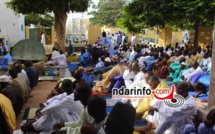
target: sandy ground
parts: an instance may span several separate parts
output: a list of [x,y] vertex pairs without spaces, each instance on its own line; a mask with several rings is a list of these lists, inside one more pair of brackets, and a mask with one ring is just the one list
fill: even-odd
[[33,107],[38,107],[39,103],[46,101],[47,96],[55,86],[56,84],[56,82],[51,82],[45,81],[47,82],[39,82],[37,86],[32,90],[31,95],[33,95],[33,97],[29,98],[25,104],[24,104],[22,108],[21,113],[17,119],[16,125],[16,129],[20,129],[20,128],[22,121],[24,112],[26,108]]

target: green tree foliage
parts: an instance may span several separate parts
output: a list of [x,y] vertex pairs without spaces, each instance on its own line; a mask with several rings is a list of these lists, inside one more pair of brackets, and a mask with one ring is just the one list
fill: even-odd
[[[120,20],[116,23],[120,26],[127,29],[128,31],[135,32],[140,32],[141,29],[151,27],[157,26],[158,27],[164,27],[166,22],[164,18],[167,17],[171,17],[167,14],[164,14],[165,11],[166,13],[166,7],[171,5],[167,5],[164,0],[155,0],[151,1],[147,0],[135,0],[123,7],[123,18],[119,19]],[[161,10],[163,11],[160,11]]]
[[94,6],[94,9],[96,9],[88,14],[90,14],[94,16],[94,17],[90,19],[91,25],[101,25],[116,26],[116,24],[119,18],[122,18],[123,7],[126,3],[126,0],[100,0],[97,6]]
[[154,1],[146,0],[133,0],[133,1],[124,7],[123,18],[119,20],[117,24],[122,27],[125,28],[130,31],[135,32],[140,32],[140,30],[147,27],[147,28],[156,26],[158,27],[171,26],[175,28],[176,27],[183,29],[186,29],[195,30],[194,45],[197,46],[198,44],[198,30],[199,26],[212,26],[214,18],[215,8],[214,0],[152,0]]
[[54,23],[54,17],[49,14],[42,15],[38,14],[34,14],[32,13],[30,14],[26,14],[25,17],[25,25],[30,26],[28,25],[33,24],[37,26],[46,27],[51,27]]
[[40,14],[44,14],[48,12],[52,12],[53,11],[55,19],[55,44],[54,44],[58,49],[63,50],[65,49],[64,44],[65,46],[65,38],[66,40],[65,33],[66,25],[67,15],[70,11],[74,12],[83,12],[87,10],[88,6],[91,2],[90,0],[45,0],[11,0],[11,1],[6,3],[8,8],[14,9],[13,10],[17,13],[29,14],[31,13]]

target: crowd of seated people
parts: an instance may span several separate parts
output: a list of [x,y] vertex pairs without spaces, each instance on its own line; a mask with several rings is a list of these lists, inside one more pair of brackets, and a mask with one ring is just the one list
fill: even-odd
[[32,97],[31,92],[33,88],[37,85],[38,79],[38,73],[37,69],[33,69],[34,67],[32,62],[30,61],[25,61],[25,69],[22,69],[22,67],[21,62],[16,60],[10,68],[8,68],[8,63],[3,66],[7,66],[7,70],[8,70],[7,75],[1,75],[0,78],[0,96],[1,94],[0,104],[3,115],[7,122],[8,123],[3,125],[8,125],[8,129],[9,128],[11,133],[15,130],[16,124],[16,119],[19,115],[21,111],[23,105],[27,100],[30,97]]
[[[170,88],[166,83],[176,84],[176,93],[182,96],[187,99],[184,106],[179,111],[169,110],[170,116],[165,115],[165,111],[168,111],[168,108],[160,107],[161,104],[157,104],[156,100],[151,95],[151,99],[131,99],[133,100],[126,99],[121,102],[132,105],[137,111],[136,122],[139,122],[142,117],[149,122],[146,127],[140,129],[136,129],[136,131],[143,132],[148,132],[152,130],[158,133],[164,133],[162,132],[171,133],[186,133],[186,131],[192,130],[193,133],[197,132],[197,128],[189,117],[192,116],[196,116],[196,112],[197,106],[193,97],[197,97],[201,94],[207,94],[209,89],[211,64],[211,50],[208,46],[206,50],[202,50],[200,47],[196,48],[189,48],[187,44],[183,47],[171,47],[167,44],[166,48],[160,47],[153,47],[149,45],[136,45],[130,48],[128,44],[124,45],[120,45],[118,48],[118,53],[116,53],[119,57],[119,64],[115,65],[109,70],[103,73],[103,77],[97,82],[93,88],[93,93],[101,95],[109,95],[112,89],[116,87],[124,86],[129,89],[136,87],[141,88],[148,87],[152,90],[160,88]],[[197,92],[194,96],[189,96],[188,92],[193,91]],[[178,119],[174,116],[178,114],[182,114],[182,117]],[[158,120],[159,117],[166,119],[167,120]],[[183,111],[189,111],[183,116]],[[183,125],[184,120],[189,121]],[[163,115],[159,113],[159,110],[163,112]],[[176,127],[177,121],[180,125]],[[155,115],[151,114],[157,112]],[[169,119],[175,121],[168,121]],[[145,79],[144,83],[141,82]],[[145,75],[149,75],[146,78]],[[86,73],[86,68],[84,72]],[[188,107],[191,105],[193,107]],[[80,69],[84,70],[83,68]]]
[[[136,88],[141,89],[145,87],[150,90],[163,89],[170,89],[170,86],[166,83],[169,82],[176,85],[176,89],[175,94],[181,95],[186,100],[182,107],[175,109],[166,106],[163,101],[159,101],[151,94],[150,98],[142,99],[121,99],[122,103],[120,105],[128,106],[136,110],[134,118],[132,117],[132,123],[140,123],[142,118],[147,121],[146,126],[135,128],[127,128],[124,120],[122,118],[120,123],[116,120],[113,120],[110,113],[105,124],[106,125],[106,129],[105,133],[119,130],[118,133],[124,131],[119,128],[115,130],[114,129],[107,131],[108,124],[114,122],[116,126],[119,124],[124,125],[123,129],[129,129],[130,133],[137,132],[162,134],[163,133],[169,134],[178,133],[182,134],[191,133],[204,133],[208,132],[213,133],[215,132],[213,128],[215,124],[214,123],[213,116],[214,108],[210,111],[205,122],[199,124],[192,120],[196,120],[197,110],[197,105],[194,97],[198,97],[201,93],[205,94],[208,90],[210,79],[207,78],[210,76],[211,62],[210,58],[211,56],[211,48],[203,51],[200,48],[196,49],[180,47],[176,48],[168,46],[166,48],[160,47],[155,47],[144,45],[136,45],[130,49],[128,45],[120,45],[118,48],[118,53],[114,53],[119,57],[118,64],[110,57],[102,55],[93,69],[89,68],[79,67],[78,69],[83,71],[84,73],[89,74],[94,73],[95,70],[103,70],[99,73],[102,75],[92,88],[93,94],[99,94],[97,95],[107,96],[111,93],[113,88],[124,86],[128,89]],[[58,123],[53,127],[64,133],[80,133],[84,134],[88,132],[95,133],[101,132],[101,130],[97,128],[100,124],[96,125],[93,123],[98,122],[95,115],[98,111],[94,111],[88,107],[88,111],[82,111],[82,115],[78,122],[72,122]],[[196,96],[189,95],[189,91],[197,91]],[[110,69],[104,70],[102,69],[108,66],[104,64],[108,62],[111,67]],[[104,112],[100,111],[101,120],[105,118]],[[95,122],[90,119],[89,116],[93,118]],[[130,110],[123,113],[134,111]],[[89,101],[88,106],[91,107]],[[130,113],[128,117],[131,117]]]
[[[101,48],[97,48],[106,53],[100,53],[97,60],[92,60],[95,62],[93,67],[84,67],[89,63],[84,61],[85,58],[95,57],[93,47],[88,54],[88,48],[83,49],[80,59],[82,65],[70,72],[75,79],[66,78],[58,82],[55,88],[48,97],[47,101],[39,103],[39,107],[35,114],[36,119],[23,125],[21,129],[24,132],[35,131],[43,133],[60,134],[120,134],[144,133],[149,134],[153,133],[162,134],[167,134],[208,133],[206,132],[215,133],[214,127],[215,123],[214,116],[214,109],[210,110],[205,121],[201,123],[196,123],[197,105],[194,97],[198,97],[201,94],[207,94],[210,80],[209,80],[211,65],[211,50],[208,46],[205,51],[198,47],[194,49],[187,45],[182,47],[167,45],[165,48],[148,45],[131,45],[126,43],[120,44],[116,47],[111,46],[110,36],[103,33],[98,42]],[[104,96],[110,96],[113,89],[124,87],[129,90],[146,88],[152,92],[158,89],[166,89],[171,92],[171,87],[167,83],[175,84],[175,94],[182,96],[185,100],[184,105],[177,108],[172,108],[165,105],[164,101],[160,101],[150,94],[148,98],[134,99],[123,99],[114,105],[112,110],[109,114],[106,109],[107,105]],[[20,63],[16,63],[9,71],[12,80],[0,80],[0,83],[7,81],[3,84],[4,90],[0,91],[8,96],[19,94],[20,102],[16,102],[12,99],[9,105],[8,110],[14,107],[20,110],[20,105],[22,105],[30,95],[31,90],[35,85],[35,77],[29,77],[33,75],[31,65],[27,61],[25,70],[20,69]],[[88,84],[83,78],[83,73],[90,74],[94,73],[95,77],[93,86]],[[53,52],[50,64],[57,64],[57,60],[60,54],[55,48]],[[6,119],[10,120],[9,125],[13,125],[16,114],[15,112],[9,112]],[[140,123],[143,118],[148,123],[144,126],[134,127],[134,123]],[[15,92],[12,94],[4,92],[8,87],[8,92],[13,88]],[[189,95],[189,91],[197,91],[196,95]],[[24,70],[30,81],[22,76]],[[13,131],[13,126],[9,126],[10,130]],[[110,48],[103,50],[103,46]],[[19,84],[23,82],[28,84]],[[0,105],[4,105],[2,102]],[[31,71],[28,70],[30,67]]]

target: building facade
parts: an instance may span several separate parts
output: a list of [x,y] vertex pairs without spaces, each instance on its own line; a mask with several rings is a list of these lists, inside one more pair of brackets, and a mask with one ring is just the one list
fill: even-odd
[[0,42],[3,42],[8,50],[16,43],[21,40],[25,39],[25,26],[24,15],[21,14],[15,15],[13,10],[7,8],[5,4],[5,2],[9,2],[11,0],[0,0],[0,35]]
[[70,20],[66,28],[67,29],[66,32],[67,30],[66,34],[69,35],[70,35],[70,39],[73,40],[75,40],[76,36],[79,40],[84,40],[82,39],[84,34],[86,40],[86,37],[87,39],[88,34],[87,30],[89,25],[89,19],[73,18],[74,19]]

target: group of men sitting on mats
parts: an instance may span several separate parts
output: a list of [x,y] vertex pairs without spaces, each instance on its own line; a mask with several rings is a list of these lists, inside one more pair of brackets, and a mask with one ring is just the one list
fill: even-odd
[[[32,131],[37,131],[45,133],[65,133],[69,134],[73,133],[90,134],[98,133],[115,134],[121,133],[128,134],[141,132],[146,133],[168,134],[205,133],[215,133],[214,127],[215,121],[215,110],[211,109],[207,116],[206,120],[202,123],[197,121],[197,105],[194,97],[198,97],[201,93],[206,93],[209,88],[209,76],[211,68],[211,49],[203,50],[197,49],[181,48],[170,48],[168,45],[165,49],[161,47],[142,46],[138,45],[132,47],[128,57],[128,63],[118,64],[105,54],[101,56],[94,68],[85,68],[81,66],[73,71],[72,76],[76,79],[75,83],[68,79],[63,80],[62,84],[58,84],[48,97],[49,98],[45,103],[41,103],[39,109],[37,110],[35,120],[27,123],[22,126],[23,132]],[[124,99],[115,105],[112,111],[109,114],[106,109],[106,103],[104,96],[109,96],[113,88],[119,88],[124,86],[128,89],[147,87],[152,91],[158,89],[171,89],[167,83],[170,81],[176,85],[176,93],[182,96],[185,100],[184,104],[180,107],[176,108],[167,107],[163,101],[158,101],[152,94],[150,98],[142,99]],[[101,76],[92,88],[82,79],[82,72],[89,74],[99,71]],[[125,59],[125,53],[130,51],[126,46],[122,45],[119,49],[118,60]],[[135,127],[134,123],[140,123],[142,118],[147,121],[147,125],[140,127]],[[198,93],[191,97],[188,92],[193,90]]]
[[[207,93],[210,80],[208,78],[211,68],[211,48],[208,47],[206,50],[197,49],[193,49],[186,45],[186,48],[177,46],[173,48],[167,45],[165,49],[162,47],[155,47],[144,45],[138,45],[132,46],[126,45],[118,46],[118,55],[110,54],[101,55],[97,63],[94,68],[86,68],[81,66],[72,71],[72,76],[76,79],[73,83],[70,79],[65,79],[57,84],[56,89],[49,94],[46,102],[39,104],[39,107],[35,115],[35,119],[30,121],[25,124],[21,128],[23,132],[36,131],[42,133],[47,133],[88,134],[130,134],[135,133],[178,134],[197,133],[201,134],[208,133],[215,133],[214,127],[215,123],[215,109],[211,109],[207,116],[206,120],[202,123],[197,121],[197,105],[194,97],[198,97],[201,93]],[[152,91],[158,89],[171,89],[167,83],[171,81],[176,86],[176,90],[175,94],[181,95],[185,100],[184,105],[177,108],[172,108],[165,105],[163,101],[159,101],[151,94],[149,98],[141,99],[122,99],[121,102],[116,103],[111,112],[107,112],[107,103],[104,96],[109,96],[114,88],[119,88],[123,86],[129,89],[138,89],[146,88]],[[101,75],[96,80],[92,88],[86,83],[82,77],[82,72],[89,74],[93,73]],[[135,122],[140,123],[142,118],[148,123],[144,126],[138,127],[134,126]],[[198,93],[193,96],[188,95],[190,90],[194,90]],[[106,36],[103,36],[105,42]]]
[[[17,60],[13,62],[13,66],[8,69],[8,74],[10,75],[1,75],[0,78],[0,101],[1,111],[3,114],[2,118],[4,118],[8,122],[6,123],[1,124],[1,131],[0,132],[6,133],[6,130],[2,128],[8,128],[10,133],[13,133],[16,127],[16,119],[19,115],[21,111],[23,105],[27,100],[30,97],[32,97],[31,92],[38,82],[38,76],[39,78],[38,70],[33,64],[31,61],[25,61],[24,65],[26,69],[22,69],[22,65],[20,61]],[[7,62],[7,66],[8,68],[8,64]],[[3,124],[4,127],[2,127]]]

